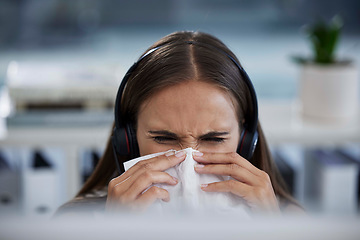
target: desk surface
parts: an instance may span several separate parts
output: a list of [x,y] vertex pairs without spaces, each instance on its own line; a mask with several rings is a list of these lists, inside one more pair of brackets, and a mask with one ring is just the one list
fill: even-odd
[[163,239],[205,239],[209,240],[216,239],[252,239],[250,240],[259,239],[276,240],[287,239],[325,239],[329,240],[342,239],[358,239],[360,234],[359,219],[354,217],[331,217],[327,218],[321,217],[278,216],[274,215],[264,216],[260,215],[252,218],[243,218],[235,215],[228,212],[220,214],[188,214],[180,212],[173,215],[151,214],[123,214],[107,216],[85,217],[76,217],[76,216],[50,221],[37,221],[33,219],[0,218],[0,236],[3,239],[85,239],[89,240],[102,238],[149,239],[154,239],[158,240]]

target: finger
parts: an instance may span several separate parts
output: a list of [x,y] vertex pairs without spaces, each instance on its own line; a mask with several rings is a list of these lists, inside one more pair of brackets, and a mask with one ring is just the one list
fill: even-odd
[[140,205],[144,208],[147,208],[152,204],[158,199],[160,199],[166,202],[169,202],[170,200],[170,196],[167,190],[154,186],[150,188],[138,198],[135,202],[135,203]]
[[146,160],[144,160],[140,161],[133,166],[130,173],[132,173],[130,181],[126,184],[133,184],[133,180],[134,181],[140,176],[146,172],[151,171],[160,171],[158,172],[164,171],[176,165],[185,160],[185,152],[181,151],[176,154],[173,153],[175,152],[170,152],[164,155],[159,156]]
[[120,176],[115,178],[114,178],[109,182],[108,187],[108,196],[110,196],[114,195],[114,188],[117,187],[117,194],[122,194],[120,193],[124,191],[120,191],[120,185],[125,191],[126,187],[126,183],[128,183],[131,176],[128,177],[124,179],[124,177]]
[[229,181],[224,181],[207,184],[202,184],[201,187],[202,190],[208,192],[229,192],[240,197],[245,200],[250,207],[254,209],[259,209],[269,211],[278,211],[279,208],[276,196],[272,188],[254,187],[248,185],[244,183],[233,180],[227,180]]
[[229,192],[241,197],[245,199],[251,194],[252,187],[246,184],[239,182],[235,180],[227,180],[229,181],[213,182],[215,183],[206,184],[202,184],[201,187],[202,190],[208,192]]
[[164,171],[176,165],[185,160],[186,155],[184,151],[179,151],[178,153],[171,155],[168,154],[157,156],[153,158],[147,160],[143,160],[136,163],[133,167],[128,170],[131,175],[135,172],[140,170],[144,171],[147,170],[160,171]]
[[118,177],[111,180],[108,187],[112,188],[116,185],[120,183],[125,183],[124,187],[132,184],[134,180],[144,172],[147,171],[163,171],[176,165],[185,160],[185,152],[181,151],[176,154],[169,152],[168,154],[162,155],[146,160],[140,161],[133,166],[124,173]]
[[119,175],[125,178],[126,178],[131,175],[135,172],[136,172],[140,164],[138,163],[143,163],[150,162],[154,159],[157,159],[162,156],[168,157],[173,155],[175,154],[174,151],[170,151],[161,155],[148,159],[139,161],[127,170],[121,175]]
[[176,185],[178,182],[178,180],[167,173],[165,172],[161,172],[147,171],[137,178],[124,194],[128,200],[133,200],[135,199],[140,195],[148,188],[152,185],[155,184],[159,183],[163,183],[171,185]]
[[170,185],[175,185],[179,181],[165,172],[152,172],[148,171],[143,174],[138,178],[133,181],[133,183],[127,182],[123,184],[119,183],[114,186],[109,194],[108,198],[114,199],[111,202],[120,202],[122,205],[134,202],[136,198],[140,195],[149,187],[153,184],[158,183],[166,183]]
[[231,163],[229,164],[207,164],[209,165],[197,164],[195,166],[195,171],[201,174],[212,174],[225,176],[229,176],[237,180],[247,184],[254,185],[259,185],[259,183],[258,176],[255,175],[246,169],[236,164]]
[[236,164],[246,169],[252,173],[258,176],[262,176],[261,170],[252,165],[249,161],[242,157],[238,154],[234,152],[226,153],[198,153],[194,152],[193,155],[194,160],[200,163],[207,164],[217,163],[224,164]]

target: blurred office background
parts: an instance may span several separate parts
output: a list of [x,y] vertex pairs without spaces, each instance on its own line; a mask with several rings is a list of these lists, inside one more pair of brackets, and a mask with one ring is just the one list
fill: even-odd
[[242,63],[254,83],[260,103],[260,117],[275,159],[293,194],[307,209],[316,213],[335,214],[359,214],[360,121],[357,117],[346,123],[336,123],[330,124],[303,120],[298,111],[298,83],[300,66],[291,60],[293,55],[311,56],[311,48],[303,27],[320,18],[328,20],[337,14],[343,18],[344,25],[337,53],[338,59],[352,59],[358,68],[360,64],[360,2],[356,0],[331,1],[321,0],[277,0],[273,1],[257,0],[151,0],[0,0],[0,213],[11,213],[49,217],[59,205],[71,199],[94,168],[104,148],[113,120],[113,101],[122,76],[131,65],[151,44],[169,33],[180,30],[196,30],[214,34],[232,49]]

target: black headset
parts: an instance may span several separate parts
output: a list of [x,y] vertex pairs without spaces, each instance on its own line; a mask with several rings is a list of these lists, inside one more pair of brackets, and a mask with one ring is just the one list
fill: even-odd
[[[123,165],[118,160],[117,155],[122,156],[126,156],[132,159],[140,156],[139,149],[136,137],[136,133],[131,123],[125,122],[125,117],[121,116],[121,101],[125,87],[130,77],[141,61],[149,55],[160,48],[161,48],[165,45],[162,45],[151,49],[141,56],[138,61],[133,64],[126,73],[122,81],[118,90],[115,105],[115,127],[113,131],[112,140],[113,151],[117,168],[120,174],[124,171]],[[245,121],[238,146],[237,151],[242,157],[249,160],[252,156],[256,147],[258,139],[258,133],[257,129],[258,121],[258,107],[256,94],[252,83],[246,72],[234,58],[224,51],[216,47],[209,44],[193,41],[186,41],[183,43],[203,46],[217,51],[227,56],[237,67],[241,75],[249,90],[253,107],[253,113],[245,117]]]

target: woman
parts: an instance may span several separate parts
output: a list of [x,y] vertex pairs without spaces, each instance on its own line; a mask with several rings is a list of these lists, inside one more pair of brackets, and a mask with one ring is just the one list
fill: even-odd
[[[122,163],[135,157],[172,149],[179,150],[190,147],[200,151],[192,157],[198,162],[195,168],[196,173],[231,176],[232,180],[199,186],[204,192],[229,192],[245,200],[252,209],[275,212],[299,207],[284,187],[284,183],[273,162],[263,133],[257,118],[257,102],[252,86],[234,54],[219,40],[208,34],[197,32],[176,32],[163,38],[150,47],[126,75],[117,98],[115,131],[109,139],[103,156],[93,173],[73,201],[62,207],[63,211],[71,209],[71,206],[88,206],[95,202],[101,210],[119,206],[134,209],[145,209],[158,199],[165,201],[172,201],[166,190],[150,185],[157,183],[176,185],[179,181],[163,171],[182,162],[185,158],[183,153],[163,155],[140,162],[121,175],[116,170],[116,163],[121,169]],[[134,138],[130,143],[130,150],[125,148],[129,143],[129,138]]]

